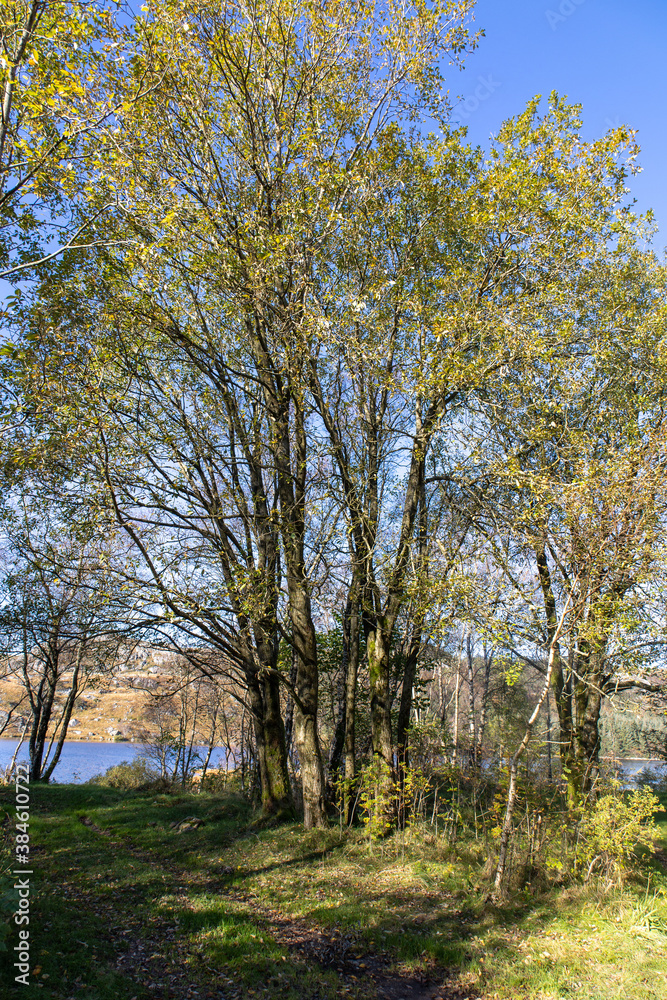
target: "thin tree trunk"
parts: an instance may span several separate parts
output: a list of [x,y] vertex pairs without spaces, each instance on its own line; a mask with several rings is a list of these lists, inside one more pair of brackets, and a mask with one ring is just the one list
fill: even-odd
[[410,725],[413,701],[414,685],[421,646],[422,636],[421,620],[414,622],[411,634],[405,665],[397,725],[397,742],[399,763],[405,768],[409,766],[408,753],[408,733]]
[[33,721],[29,741],[30,769],[30,781],[42,781],[42,763],[55,694],[56,681],[52,674],[55,669],[50,663],[45,665],[46,676],[42,678],[35,699],[35,706],[33,712]]
[[547,714],[547,750],[548,772],[548,778],[550,782],[553,780],[552,755],[552,733],[551,718],[550,693],[547,692],[546,702]]
[[217,703],[214,708],[211,723],[211,730],[208,742],[206,756],[202,766],[202,781],[205,776],[209,766],[212,753],[215,743],[217,718],[219,710],[219,706]]
[[505,815],[501,834],[499,856],[494,882],[494,897],[497,901],[502,896],[509,842],[512,829],[517,790],[518,764],[532,737],[534,726],[550,688],[554,666],[559,657],[558,650],[558,643],[566,617],[569,611],[570,603],[568,599],[550,643],[548,663],[545,681],[540,696],[528,721],[523,739],[511,759],[508,793]]
[[355,777],[355,743],[356,739],[355,732],[356,700],[358,671],[360,650],[360,635],[361,627],[359,601],[359,595],[355,592],[351,607],[349,623],[349,647],[345,695],[344,775],[346,783],[344,801],[344,811],[346,823],[350,823],[352,819],[353,806],[352,783]]
[[477,740],[475,710],[474,673],[474,650],[471,633],[469,630],[466,642],[467,668],[469,695],[469,737],[471,762],[474,768],[477,763]]
[[342,620],[342,656],[338,671],[336,686],[335,713],[336,720],[329,753],[328,765],[327,769],[329,782],[333,783],[343,768],[343,760],[345,740],[346,718],[346,686],[348,673],[350,653],[350,628],[351,602],[349,598],[343,611]]
[[483,741],[487,719],[491,669],[494,653],[493,648],[488,652],[485,644],[483,650],[485,670],[480,719],[477,734],[477,759],[479,763],[482,759]]
[[41,780],[48,782],[61,756],[63,746],[65,741],[72,712],[79,688],[78,681],[84,649],[82,644],[77,651],[77,658],[73,672],[71,685],[66,701],[62,718],[60,735],[57,741],[54,756],[44,771]]
[[455,687],[454,708],[453,751],[453,763],[456,764],[458,759],[459,735],[459,702],[460,680],[460,661],[457,656],[457,667]]
[[[197,682],[191,729],[189,738],[187,738],[187,727],[185,734],[187,741],[187,753],[184,751],[182,771],[182,783],[184,786],[190,773],[195,750],[194,749],[197,733],[197,727],[199,715],[199,705],[201,689],[201,677]],[[187,713],[187,686],[186,688],[185,708]]]
[[25,739],[29,723],[27,719],[24,724],[22,732],[8,767],[5,771],[7,781],[9,781],[13,775],[18,754]]
[[442,723],[444,724],[446,717],[446,706],[444,697],[443,676],[442,662],[439,658],[438,667],[438,713]]
[[287,696],[285,714],[285,732],[286,746],[288,758],[292,750],[294,719],[294,700],[292,692],[295,688],[297,675],[296,662],[296,657],[292,648],[290,671],[290,685]]

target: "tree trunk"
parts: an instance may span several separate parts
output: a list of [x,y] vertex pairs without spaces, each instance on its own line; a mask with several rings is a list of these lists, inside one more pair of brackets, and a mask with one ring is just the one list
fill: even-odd
[[484,661],[484,683],[479,724],[477,732],[477,744],[476,755],[478,763],[482,761],[483,742],[488,712],[488,707],[491,669],[494,653],[493,649],[488,651],[485,643],[483,651]]
[[357,682],[360,648],[360,630],[361,626],[358,594],[355,594],[351,606],[349,622],[349,644],[345,696],[344,770],[346,784],[344,800],[344,810],[346,823],[351,823],[354,797],[352,793],[352,783],[355,777],[355,723]]
[[29,740],[30,774],[30,781],[38,781],[43,780],[42,771],[44,750],[53,708],[57,679],[57,669],[51,662],[44,665],[45,672],[37,691],[31,698],[33,718]]
[[[217,730],[216,731],[218,713],[220,709],[217,703],[214,706],[211,721],[211,730],[208,742],[206,756],[203,762],[201,772],[201,780],[202,782],[207,772],[215,743]],[[226,766],[228,767],[227,761]]]
[[250,670],[246,675],[253,720],[253,726],[257,748],[262,810],[269,815],[292,809],[291,793],[288,773],[284,731],[280,709],[279,691],[277,678],[261,678],[256,671]]
[[396,806],[394,791],[394,781],[395,767],[393,749],[391,715],[390,666],[388,642],[379,624],[369,637],[368,646],[368,656],[370,679],[371,707],[371,727],[373,754],[376,761],[381,765],[378,771],[379,778],[377,788],[378,814],[382,819],[382,826],[391,825],[395,818]]
[[[409,765],[408,756],[408,736],[413,700],[413,691],[422,641],[425,612],[425,595],[419,592],[419,587],[410,636],[410,641],[406,658],[397,726],[398,761],[402,765],[401,782],[405,769]],[[418,549],[416,575],[420,583],[424,583],[423,578],[428,573],[427,558],[428,524],[424,471],[423,462],[419,472]],[[404,800],[403,793],[400,801]]]
[[335,714],[336,720],[329,753],[328,765],[327,769],[329,782],[333,784],[342,769],[345,739],[346,717],[346,686],[349,666],[350,644],[349,630],[351,610],[351,603],[349,599],[343,612],[342,621],[342,656],[338,671],[336,686]]
[[541,694],[529,719],[523,739],[511,759],[507,804],[501,835],[498,864],[496,869],[494,885],[494,898],[498,900],[503,892],[508,849],[512,830],[517,791],[518,764],[532,737],[533,729],[541,708],[548,693],[551,681],[556,655],[557,643],[565,616],[563,616],[554,634],[551,645],[545,682]]
[[64,708],[61,723],[61,728],[54,755],[44,771],[41,780],[48,782],[52,775],[54,770],[60,759],[70,720],[79,688],[79,676],[84,649],[82,644],[77,652],[77,658],[73,672],[71,684]]
[[586,643],[583,653],[577,656],[572,673],[577,675],[570,684],[573,693],[567,703],[570,710],[566,723],[569,738],[566,744],[563,739],[561,730],[563,769],[567,780],[568,802],[571,809],[578,808],[583,798],[590,794],[599,773],[599,724],[603,694],[602,689],[603,679],[600,667],[601,655],[600,650],[590,650]]
[[414,621],[405,664],[397,724],[397,742],[399,763],[405,768],[409,766],[408,751],[408,733],[410,724],[413,700],[414,685],[421,646],[422,636],[421,621]]
[[453,732],[453,763],[456,764],[458,759],[459,737],[459,703],[460,681],[460,661],[457,656],[456,667],[456,679],[455,686]]
[[550,695],[547,691],[546,703],[547,719],[547,750],[548,772],[548,777],[549,781],[553,781],[552,752],[552,735],[551,716]]
[[301,402],[282,391],[270,391],[267,386],[273,438],[272,448],[277,470],[277,486],[280,499],[280,518],[293,646],[296,660],[296,686],[294,735],[301,771],[305,829],[328,826],[326,806],[324,769],[318,729],[318,666],[316,633],[312,615],[310,592],[304,551],[305,523],[304,519],[307,463],[307,448],[304,409]]
[[310,601],[304,588],[295,589],[291,594],[290,607],[297,667],[294,736],[301,770],[304,816],[304,828],[327,827],[328,821],[326,806],[324,769],[317,720],[318,696],[318,675],[316,637],[310,610]]
[[292,648],[290,668],[290,686],[287,697],[285,712],[285,733],[286,747],[288,759],[293,747],[294,713],[294,699],[292,691],[296,686],[297,673],[296,664],[296,657]]
[[279,679],[274,675],[262,678],[262,689],[264,706],[263,737],[265,758],[264,763],[266,782],[262,790],[262,803],[265,811],[273,813],[292,812],[293,805],[287,762],[287,755],[284,725],[281,713]]
[[468,684],[469,692],[469,728],[470,762],[474,768],[477,764],[477,741],[475,711],[474,670],[474,648],[470,631],[469,630],[466,642]]

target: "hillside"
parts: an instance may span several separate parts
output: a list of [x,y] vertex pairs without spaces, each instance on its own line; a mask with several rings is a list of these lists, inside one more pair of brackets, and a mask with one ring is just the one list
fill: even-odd
[[[138,651],[134,652],[111,673],[97,675],[87,682],[77,699],[68,732],[68,739],[86,741],[137,740],[141,730],[154,730],[154,724],[145,717],[147,709],[156,694],[167,694],[177,687],[177,666],[173,654],[140,646]],[[9,707],[17,703],[23,691],[20,681],[10,664],[0,682],[0,721]],[[26,717],[19,708],[17,716],[12,719],[2,735],[7,739],[20,736]],[[72,676],[65,673],[60,690],[65,694]],[[62,704],[63,694],[56,702]]]

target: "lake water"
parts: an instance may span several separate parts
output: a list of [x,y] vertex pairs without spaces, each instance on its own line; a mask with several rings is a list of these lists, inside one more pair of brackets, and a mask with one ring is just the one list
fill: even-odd
[[[132,762],[144,749],[142,745],[123,742],[99,742],[65,741],[60,759],[54,771],[52,781],[60,783],[77,783],[84,782],[97,775],[122,762]],[[10,763],[18,741],[13,739],[0,739],[0,770],[4,770]],[[225,752],[224,748],[215,748],[211,756],[210,766],[224,766]],[[19,760],[28,760],[27,745],[24,743],[19,753]]]
[[[58,764],[55,769],[53,780],[60,783],[81,783],[124,761],[131,761],[143,752],[143,745],[124,742],[100,742],[66,741]],[[667,777],[667,763],[655,760],[626,759],[619,761],[622,772],[628,780],[628,785],[641,784],[641,773],[645,768]],[[11,761],[17,742],[12,739],[0,739],[0,770],[4,770]],[[210,767],[225,767],[226,751],[222,748],[214,748],[210,762]],[[24,742],[19,755],[19,760],[27,760],[27,746]]]
[[642,784],[642,772],[647,771],[667,779],[667,763],[659,760],[633,759],[623,759],[618,762],[622,772],[632,785]]

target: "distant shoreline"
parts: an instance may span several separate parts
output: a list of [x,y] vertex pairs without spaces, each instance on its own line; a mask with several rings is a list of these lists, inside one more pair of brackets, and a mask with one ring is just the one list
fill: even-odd
[[[84,736],[80,737],[74,736],[68,736],[63,743],[80,743],[129,744],[134,745],[141,744],[141,740],[134,738],[126,738],[120,739],[97,737],[98,736],[88,737]],[[18,742],[20,736],[2,734],[0,740],[5,740],[9,742]],[[23,741],[26,746],[28,742],[27,738]]]
[[653,763],[667,764],[667,762],[659,758],[652,758],[630,757],[621,757],[617,758],[611,758],[610,760],[618,759],[620,761],[634,762]]

